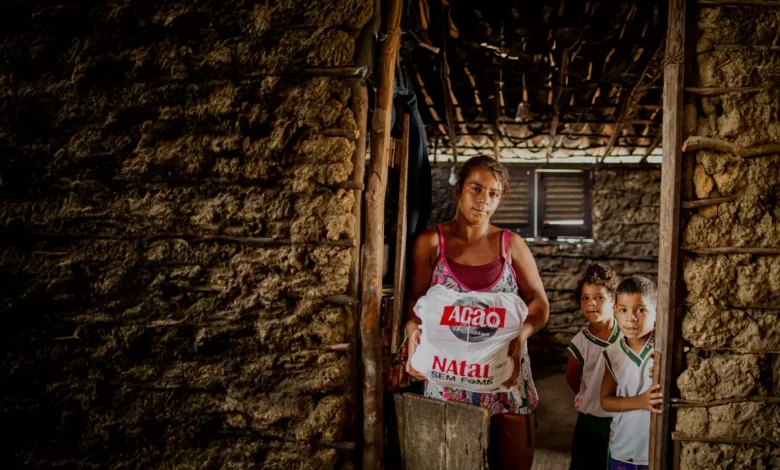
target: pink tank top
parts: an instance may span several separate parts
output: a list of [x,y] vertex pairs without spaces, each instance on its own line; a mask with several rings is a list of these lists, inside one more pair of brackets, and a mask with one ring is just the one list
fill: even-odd
[[[484,292],[502,292],[520,294],[515,272],[507,255],[509,248],[509,231],[503,231],[501,238],[501,253],[498,260],[487,265],[475,266],[458,265],[457,272],[472,271],[466,274],[477,288],[480,280],[487,285],[478,289],[470,289],[455,273],[448,262],[445,253],[446,246],[441,223],[436,226],[439,242],[439,254],[433,271],[430,285],[441,285],[459,292],[479,291]],[[439,386],[426,381],[424,395],[429,398],[466,403],[487,408],[491,415],[506,413],[528,414],[534,411],[538,405],[538,396],[532,378],[527,344],[521,357],[521,371],[517,381],[510,391],[499,393],[480,393]],[[485,282],[492,274],[493,269],[491,266],[496,263],[500,266],[500,271],[490,283]],[[466,269],[461,271],[460,266]]]

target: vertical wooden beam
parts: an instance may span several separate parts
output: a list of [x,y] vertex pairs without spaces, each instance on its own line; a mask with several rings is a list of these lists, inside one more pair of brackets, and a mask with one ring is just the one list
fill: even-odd
[[407,221],[407,197],[409,134],[410,118],[408,114],[403,115],[402,139],[396,144],[401,146],[398,154],[400,158],[400,171],[398,201],[398,209],[396,231],[396,239],[393,305],[391,342],[391,353],[397,351],[401,343],[401,320],[404,315],[403,309],[404,303],[406,269]]
[[662,145],[663,149],[659,253],[658,298],[655,347],[660,357],[660,375],[659,379],[664,395],[661,415],[653,415],[651,422],[655,441],[650,458],[650,465],[655,470],[664,470],[670,467],[671,448],[670,443],[670,394],[673,384],[672,370],[676,324],[675,316],[679,276],[679,251],[683,129],[683,97],[684,81],[686,0],[669,0],[669,12],[666,42],[666,56],[664,72]]
[[377,79],[376,103],[371,126],[371,145],[370,166],[367,191],[365,196],[366,212],[366,222],[362,277],[360,332],[363,388],[363,469],[372,470],[381,468],[383,459],[382,372],[380,333],[380,318],[384,237],[384,207],[388,167],[387,163],[390,138],[393,87],[395,66],[400,42],[400,22],[402,7],[402,0],[387,0],[387,37],[382,44]]
[[[353,168],[352,181],[361,189],[364,183],[367,134],[368,93],[365,81],[359,80],[352,85],[352,101],[351,106],[354,118],[358,128],[359,134],[353,155]],[[362,211],[363,191],[355,188],[354,193],[353,215],[355,222],[355,243],[351,251],[352,260],[350,265],[348,295],[354,298],[359,298],[360,290],[360,261],[362,226]],[[350,416],[348,431],[350,435],[360,434],[358,420],[359,401],[356,396],[359,392],[360,388],[358,376],[358,364],[356,348],[352,348],[349,353],[350,368],[354,371],[354,381],[350,383],[348,416]],[[350,305],[345,307],[348,313],[347,331],[350,335],[350,341],[356,341],[359,335],[358,330],[359,307],[355,305]]]

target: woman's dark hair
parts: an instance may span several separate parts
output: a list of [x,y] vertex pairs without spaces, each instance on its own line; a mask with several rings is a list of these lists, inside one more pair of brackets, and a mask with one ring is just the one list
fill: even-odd
[[596,262],[589,265],[584,275],[579,281],[575,291],[576,301],[579,302],[582,294],[582,288],[585,284],[598,285],[603,286],[614,301],[618,284],[618,276],[612,267],[603,263]]
[[501,185],[501,195],[503,196],[507,194],[509,190],[509,174],[507,169],[496,160],[488,156],[476,156],[471,158],[459,168],[457,179],[457,186],[462,189],[467,178],[473,170],[480,168],[488,169],[494,172]]

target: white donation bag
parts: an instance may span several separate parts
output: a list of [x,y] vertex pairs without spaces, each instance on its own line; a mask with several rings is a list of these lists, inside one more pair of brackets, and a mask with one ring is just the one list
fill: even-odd
[[440,386],[457,388],[475,392],[500,392],[509,390],[501,385],[512,376],[514,362],[508,355],[509,343],[519,335],[529,309],[520,297],[511,293],[458,292],[436,284],[415,304],[414,311],[422,321],[420,343],[411,359],[411,365],[428,380]]

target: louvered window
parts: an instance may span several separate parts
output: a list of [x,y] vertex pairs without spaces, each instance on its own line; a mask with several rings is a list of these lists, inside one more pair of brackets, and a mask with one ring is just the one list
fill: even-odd
[[591,216],[590,191],[588,173],[584,172],[551,173],[541,171],[538,177],[537,225],[539,235],[546,238],[565,237],[591,237]]
[[533,188],[535,176],[535,169],[522,168],[509,166],[510,178],[510,192],[503,197],[498,209],[492,217],[491,222],[496,225],[505,229],[514,231],[524,237],[532,237],[534,208],[533,203]]
[[592,237],[591,215],[590,174],[586,171],[554,171],[515,166],[508,166],[510,175],[510,192],[504,196],[499,208],[493,216],[492,221],[497,226],[514,231],[524,237],[565,238],[588,238]]

